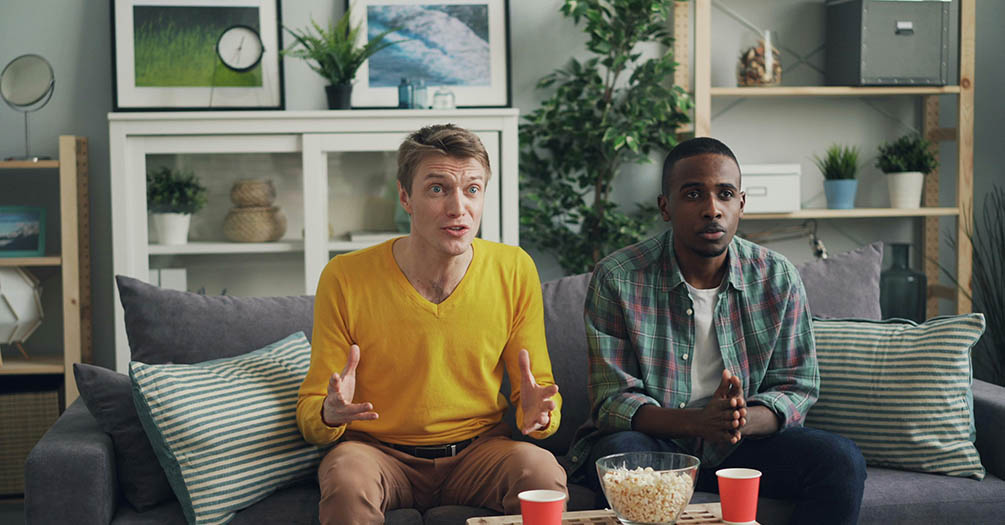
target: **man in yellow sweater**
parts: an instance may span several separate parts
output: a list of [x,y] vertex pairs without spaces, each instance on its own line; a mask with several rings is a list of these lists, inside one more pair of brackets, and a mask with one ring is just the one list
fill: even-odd
[[541,288],[534,263],[522,249],[474,238],[480,223],[490,169],[487,153],[475,134],[450,124],[421,128],[406,139],[398,151],[399,202],[411,216],[411,234],[369,248],[333,258],[323,272],[317,289],[310,369],[300,389],[296,418],[307,441],[321,445],[335,444],[322,461],[318,474],[321,488],[320,517],[322,523],[382,523],[388,509],[455,504],[478,506],[519,514],[518,492],[531,489],[566,490],[566,474],[552,454],[530,443],[509,439],[511,431],[501,420],[509,404],[500,392],[504,369],[508,373],[517,423],[523,433],[542,440],[559,427],[561,400],[553,378],[545,342]]

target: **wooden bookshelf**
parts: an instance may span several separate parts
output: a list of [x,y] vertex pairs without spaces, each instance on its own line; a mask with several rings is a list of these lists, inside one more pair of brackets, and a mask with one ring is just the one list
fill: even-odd
[[23,161],[18,160],[14,161],[0,161],[0,169],[52,169],[59,168],[60,164],[58,160]]
[[775,87],[710,87],[710,96],[747,97],[798,97],[802,96],[819,97],[849,97],[872,96],[935,95],[958,94],[961,90],[959,86],[937,86],[925,87],[903,86],[868,86],[864,87],[846,86],[779,86]]
[[[62,375],[62,406],[68,406],[79,396],[71,365],[77,362],[91,362],[92,335],[91,330],[91,309],[88,166],[88,145],[86,137],[59,136],[59,160],[29,161],[0,161],[0,170],[58,169],[59,183],[60,251],[57,256],[0,258],[0,267],[58,267],[62,288],[61,316],[63,329],[62,356],[31,356],[27,360],[5,348],[5,354],[0,362],[0,375],[7,376],[38,375]],[[0,192],[4,180],[0,176]],[[57,315],[54,311],[46,315]]]
[[915,209],[883,208],[828,209],[804,209],[790,213],[748,213],[743,215],[743,220],[788,219],[841,219],[874,218],[919,217],[958,216],[960,212],[957,208],[941,207],[924,207]]
[[0,376],[9,375],[59,375],[64,374],[65,366],[63,357],[57,356],[32,357],[26,361],[23,357],[18,356],[16,357],[4,357],[3,364],[0,368]]
[[62,258],[59,256],[46,256],[42,257],[27,257],[5,258],[0,258],[0,267],[14,267],[18,266],[27,267],[54,267],[62,265]]

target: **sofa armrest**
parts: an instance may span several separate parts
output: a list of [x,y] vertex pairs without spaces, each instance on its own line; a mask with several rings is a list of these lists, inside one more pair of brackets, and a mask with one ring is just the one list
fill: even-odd
[[100,426],[79,398],[66,410],[30,451],[25,466],[25,519],[28,524],[70,523],[91,524],[109,524],[114,514],[117,503],[117,483],[114,451],[111,439]]
[[973,385],[975,426],[976,426],[976,446],[981,456],[982,462],[988,471],[1001,478],[1005,479],[1005,387],[975,379]]

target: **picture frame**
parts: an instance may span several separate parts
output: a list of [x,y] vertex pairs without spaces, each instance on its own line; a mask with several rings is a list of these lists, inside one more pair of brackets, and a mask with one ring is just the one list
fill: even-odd
[[[284,82],[281,53],[281,9],[279,0],[111,0],[112,24],[113,111],[227,110],[284,110]],[[247,60],[232,61],[234,54],[243,55]],[[234,39],[224,35],[229,30]]]
[[44,207],[26,206],[0,206],[0,258],[19,257],[42,257],[45,253],[46,211]]
[[456,107],[511,107],[508,0],[346,0],[346,6],[351,8],[351,24],[360,27],[358,45],[362,45],[385,29],[400,27],[402,31],[390,33],[384,40],[404,40],[399,44],[383,49],[368,59],[357,71],[352,93],[352,108],[398,108],[398,85],[403,76],[413,82],[421,78],[427,86],[427,101],[432,101],[437,90],[444,86],[453,93]]

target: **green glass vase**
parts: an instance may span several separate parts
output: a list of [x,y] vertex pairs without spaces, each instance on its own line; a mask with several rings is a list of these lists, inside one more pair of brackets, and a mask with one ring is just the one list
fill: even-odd
[[904,243],[892,243],[892,266],[881,273],[880,282],[880,300],[883,319],[894,318],[909,319],[919,323],[925,321],[927,279],[924,274],[913,270],[909,267],[910,244]]

